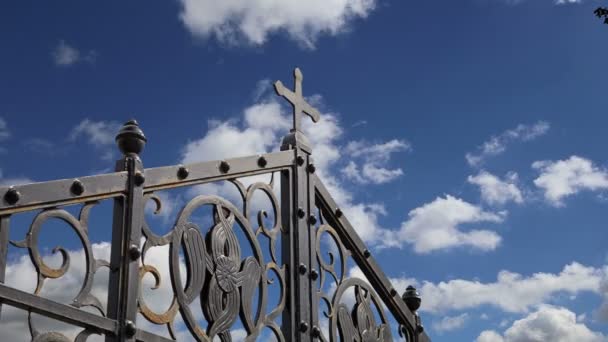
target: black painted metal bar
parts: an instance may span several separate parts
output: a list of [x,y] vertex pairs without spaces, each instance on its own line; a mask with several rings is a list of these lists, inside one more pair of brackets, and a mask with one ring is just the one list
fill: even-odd
[[[146,180],[144,188],[146,192],[168,189],[177,187],[194,185],[227,179],[244,177],[267,173],[284,169],[290,167],[293,163],[293,153],[289,151],[278,152],[245,157],[233,158],[220,161],[213,161],[182,165],[169,166],[154,168],[147,168],[144,173]],[[228,168],[220,167],[223,161]],[[262,157],[265,163],[259,162]]]
[[176,342],[172,339],[170,339],[166,337],[154,334],[150,332],[144,330],[138,329],[135,336],[136,337],[136,341],[141,342]]
[[[0,216],[0,284],[4,284],[5,281],[8,252],[9,237],[10,221],[10,215]],[[0,301],[0,318],[1,320],[2,307]]]
[[139,287],[139,258],[141,254],[139,247],[142,231],[144,211],[143,185],[145,181],[143,174],[143,165],[138,155],[144,147],[146,139],[141,130],[134,120],[124,125],[116,139],[119,146],[125,157],[117,162],[117,171],[124,170],[128,173],[128,185],[126,197],[115,199],[110,268],[110,278],[108,296],[108,317],[118,320],[119,325],[118,342],[130,342],[135,341],[136,328],[135,323],[138,311],[137,302]]
[[[387,307],[400,324],[407,325],[411,331],[417,331],[415,315],[411,312],[392,285],[390,281],[369,251],[348,220],[344,215],[335,215],[338,206],[319,177],[315,176],[314,178],[316,193],[316,203],[324,212],[331,225],[337,230],[344,245],[350,250],[353,258],[373,287],[387,306]],[[424,332],[418,335],[417,342],[431,341]]]
[[90,329],[94,331],[101,331],[109,336],[113,335],[117,330],[117,322],[111,319],[87,312],[71,306],[55,302],[51,300],[0,284],[0,302],[25,310],[27,310],[67,323]]
[[[124,192],[126,188],[127,172],[117,172],[115,173],[98,175],[85,177],[19,185],[8,187],[0,187],[0,196],[5,196],[0,203],[0,215],[22,212],[51,207],[78,203],[115,197]],[[71,190],[75,182],[80,182],[84,191],[78,195]],[[12,204],[7,200],[11,192],[16,195],[16,202]]]
[[[18,194],[18,199],[15,204],[11,204],[4,198],[0,203],[0,215],[16,213],[52,207],[112,198],[122,195],[127,189],[127,182],[128,176],[126,171],[119,171],[114,173],[68,179],[11,186],[0,187],[0,195],[6,196],[12,190]],[[168,166],[145,169],[143,173],[146,180],[144,188],[146,192],[200,184],[227,179],[251,176],[280,170],[289,167],[293,164],[293,153],[286,151],[282,151],[254,156],[227,159],[223,161],[230,167],[226,171],[220,170],[219,166],[222,161],[212,161],[182,165]],[[79,182],[83,189],[81,194],[74,193],[73,188],[75,182]],[[263,157],[265,161],[264,167],[260,166],[259,160]]]

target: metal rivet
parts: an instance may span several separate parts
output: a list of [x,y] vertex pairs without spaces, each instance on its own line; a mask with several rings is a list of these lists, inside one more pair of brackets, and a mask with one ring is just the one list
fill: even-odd
[[393,288],[391,288],[390,293],[391,296],[395,296],[397,295],[397,291]]
[[307,171],[310,173],[314,173],[316,170],[316,169],[315,165],[311,163],[311,165],[310,163],[307,167]]
[[137,330],[135,325],[132,321],[128,320],[127,320],[124,328],[124,332],[127,337],[132,337],[136,334]]
[[136,245],[131,245],[131,247],[129,249],[129,256],[131,259],[133,261],[138,260],[141,255],[141,253],[138,246]]
[[186,167],[182,166],[178,168],[177,175],[178,179],[182,180],[187,178],[189,175],[189,171]]
[[315,225],[317,223],[317,219],[314,215],[310,215],[308,221],[311,225]]
[[420,323],[418,326],[417,324],[416,331],[419,335],[420,334],[423,332],[424,332],[424,328]]
[[81,195],[84,191],[84,186],[80,180],[76,179],[72,184],[70,188],[70,190],[72,194],[77,196]]
[[4,200],[10,205],[12,205],[16,204],[19,200],[21,195],[17,190],[12,187],[8,189],[4,196]]
[[337,208],[335,211],[335,214],[337,218],[341,218],[343,215],[343,211],[342,213],[341,209]]
[[297,165],[302,166],[304,163],[304,158],[301,156],[297,156],[296,160],[297,164]]
[[312,280],[317,280],[317,279],[319,275],[319,273],[314,269],[312,269],[310,273],[310,276]]
[[321,333],[320,329],[316,326],[313,326],[313,327],[311,331],[312,336],[315,337],[319,337]]
[[367,250],[364,250],[363,254],[365,258],[369,258],[371,256],[371,252],[370,251],[366,249]]
[[230,169],[230,165],[225,161],[222,161],[219,166],[219,170],[223,173],[227,173]]
[[305,212],[302,208],[298,208],[297,212],[297,216],[300,218],[304,218],[306,213]]
[[307,323],[303,321],[300,324],[300,331],[302,332],[306,332],[308,329],[308,323]]
[[305,273],[306,275],[307,270],[307,266],[304,264],[300,264],[298,269],[300,274],[304,275]]
[[145,181],[145,177],[142,172],[138,171],[137,171],[134,176],[134,182],[136,186],[141,186]]
[[265,157],[261,156],[259,157],[257,162],[258,166],[263,168],[266,167],[267,163],[267,161]]

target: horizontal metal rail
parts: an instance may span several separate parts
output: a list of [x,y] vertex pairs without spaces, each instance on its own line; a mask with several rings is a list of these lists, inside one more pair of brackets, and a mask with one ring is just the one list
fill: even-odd
[[112,335],[116,334],[118,326],[116,321],[60,303],[0,284],[0,302],[12,306],[39,314],[67,323]]
[[[338,206],[318,176],[313,174],[316,194],[315,198],[316,204],[327,214],[327,218],[331,226],[334,227],[340,236],[342,242],[351,253],[353,258],[382,300],[399,323],[409,325],[410,331],[416,331],[416,325],[414,316],[400,296],[373,257],[346,217],[341,214],[337,216]],[[422,342],[431,341],[423,331],[418,337],[417,341]]]
[[[127,172],[116,172],[114,173],[77,178],[10,186],[0,187],[0,196],[4,196],[0,202],[0,216],[33,210],[112,198],[120,196],[127,191]],[[293,153],[288,151],[281,151],[262,155],[227,159],[223,161],[213,161],[196,163],[185,165],[169,166],[145,169],[143,174],[145,183],[143,191],[148,192],[200,184],[227,179],[251,176],[282,170],[293,165]],[[19,199],[13,205],[7,201],[7,194],[9,190],[16,191]],[[80,188],[81,192],[75,188],[75,183]]]

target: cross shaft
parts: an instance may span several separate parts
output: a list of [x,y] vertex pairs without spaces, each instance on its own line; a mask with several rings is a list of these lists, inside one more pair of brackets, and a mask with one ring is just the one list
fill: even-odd
[[291,91],[283,85],[281,81],[276,81],[274,85],[276,93],[286,99],[293,106],[293,125],[292,132],[298,131],[301,132],[301,117],[302,113],[310,116],[314,123],[319,121],[320,115],[319,111],[313,107],[306,101],[302,95],[302,87],[303,75],[299,68],[295,68],[294,73],[294,85],[295,91]]

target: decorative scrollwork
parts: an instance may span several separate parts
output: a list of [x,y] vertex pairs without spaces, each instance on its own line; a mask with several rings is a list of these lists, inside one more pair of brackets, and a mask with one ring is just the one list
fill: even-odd
[[[325,315],[330,320],[329,341],[388,342],[393,340],[388,322],[381,302],[377,295],[367,282],[357,278],[345,278],[346,266],[350,253],[342,243],[335,229],[326,224],[322,224],[317,230],[316,247],[317,260],[321,270],[320,285],[317,291],[318,300],[324,302],[328,309]],[[340,260],[337,262],[333,251],[327,251],[329,262],[324,261],[323,253],[322,236],[325,234],[329,235],[336,245]],[[336,285],[328,288],[335,289],[332,293],[325,293],[326,272],[331,275]],[[350,296],[351,302],[353,293],[350,289],[354,290],[354,303],[350,309],[346,299]],[[374,305],[381,319],[380,325],[376,320],[372,307]],[[322,333],[320,337],[323,341],[328,341]],[[339,276],[338,274],[337,265],[339,265]]]
[[39,295],[43,287],[45,279],[49,278],[54,279],[60,278],[66,274],[70,267],[70,257],[68,252],[61,246],[56,246],[52,251],[53,254],[60,253],[62,258],[61,266],[54,268],[47,265],[41,255],[38,243],[41,230],[45,222],[53,217],[61,220],[68,224],[77,235],[83,247],[85,258],[85,275],[83,283],[79,292],[73,300],[71,305],[79,308],[86,306],[93,307],[98,310],[101,315],[105,315],[105,313],[100,300],[91,293],[95,274],[100,267],[109,267],[109,262],[105,260],[100,260],[94,258],[91,244],[88,237],[88,223],[90,210],[99,202],[90,202],[84,204],[80,211],[78,220],[71,214],[65,210],[61,209],[49,209],[39,212],[34,219],[24,240],[18,241],[11,241],[11,244],[20,248],[27,248],[32,262],[37,272],[37,283],[34,294]]
[[[182,208],[171,231],[161,236],[155,234],[145,222],[142,232],[145,238],[142,254],[142,266],[140,270],[140,281],[149,272],[155,279],[154,290],[160,287],[161,275],[155,267],[145,263],[145,256],[152,247],[169,246],[169,269],[173,295],[172,303],[165,312],[156,313],[147,306],[141,292],[139,298],[139,308],[142,315],[152,323],[167,325],[171,336],[176,339],[173,326],[176,315],[180,313],[191,334],[199,341],[212,341],[216,336],[223,342],[232,341],[230,329],[239,317],[248,335],[245,341],[254,341],[265,327],[271,330],[280,342],[284,340],[281,330],[274,320],[283,310],[285,303],[285,267],[277,264],[275,239],[280,238],[281,220],[276,197],[272,189],[272,183],[255,183],[246,188],[239,181],[231,180],[237,187],[243,199],[243,214],[231,203],[221,197],[201,195],[192,199]],[[259,210],[257,217],[258,229],[253,229],[249,220],[253,193],[261,190],[270,200],[275,220],[272,227],[266,226],[267,211]],[[210,229],[203,231],[192,219],[193,212],[205,206],[211,206],[213,219]],[[267,314],[268,285],[273,283],[269,276],[270,271],[279,279],[280,298],[277,306]],[[202,328],[189,307],[197,297],[204,298],[201,302],[201,308],[208,324]],[[253,255],[242,257],[241,243],[235,231],[240,229],[250,247]],[[270,240],[270,260],[265,260],[258,239],[261,234]],[[145,199],[154,201],[158,212],[162,205],[160,198],[152,194],[146,194]],[[185,284],[181,276],[185,269]],[[257,297],[257,306],[253,303]]]

